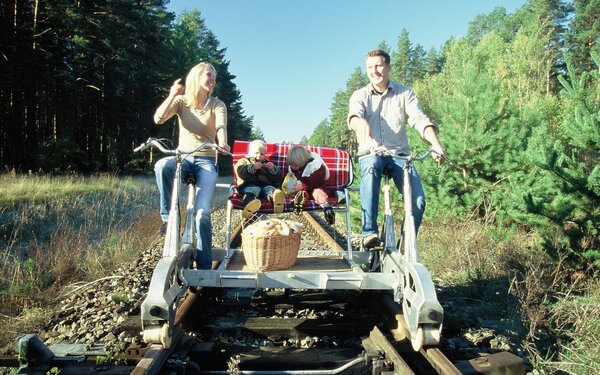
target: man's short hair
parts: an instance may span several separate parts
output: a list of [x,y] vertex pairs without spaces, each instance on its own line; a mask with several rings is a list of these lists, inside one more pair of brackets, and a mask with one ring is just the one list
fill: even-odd
[[382,50],[377,49],[375,50],[370,51],[367,53],[367,57],[374,57],[379,56],[383,57],[387,65],[388,64],[389,65],[391,60],[389,54],[386,52]]

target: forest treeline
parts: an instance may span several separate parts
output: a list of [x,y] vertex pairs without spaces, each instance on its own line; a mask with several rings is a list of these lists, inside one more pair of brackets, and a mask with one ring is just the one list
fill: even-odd
[[59,173],[66,172],[121,171],[131,166],[133,148],[151,135],[174,140],[174,126],[155,127],[152,120],[153,111],[166,96],[175,76],[184,78],[191,67],[201,61],[210,61],[217,68],[218,82],[214,94],[228,104],[229,141],[248,138],[252,128],[252,119],[244,115],[240,94],[228,69],[229,63],[225,57],[226,48],[221,47],[217,37],[206,27],[199,11],[186,12],[178,17],[166,10],[166,0],[144,0],[78,1],[2,0],[0,10],[0,106],[2,114],[0,126],[0,163],[5,168],[26,171]]
[[[474,217],[489,221],[501,236],[518,227],[533,228],[543,235],[548,252],[571,259],[579,268],[600,269],[600,45],[600,0],[531,0],[511,15],[501,6],[472,20],[466,36],[448,40],[439,50],[412,43],[408,31],[400,29],[395,47],[383,41],[378,45],[392,56],[392,79],[412,86],[436,125],[451,162],[439,167],[427,162],[419,167],[428,193],[428,215]],[[143,157],[131,154],[133,147],[150,135],[174,140],[175,126],[156,127],[150,118],[176,76],[181,78],[197,61],[208,60],[216,66],[219,77],[215,94],[229,106],[229,142],[261,135],[260,129],[253,129],[252,118],[246,115],[226,57],[226,49],[206,26],[200,11],[185,12],[178,17],[167,11],[164,0],[143,0],[79,1],[2,0],[0,11],[0,109],[0,163],[4,168],[22,171],[65,172],[122,171],[143,163]],[[369,82],[359,61],[358,66],[332,100],[330,113],[303,142],[355,150],[354,140],[345,123],[350,93]],[[415,153],[427,146],[414,138]]]
[[[450,162],[440,168],[433,163],[421,163],[419,170],[427,190],[429,217],[472,217],[485,220],[498,230],[499,239],[519,227],[541,233],[546,251],[557,259],[570,259],[575,267],[597,271],[600,266],[600,0],[531,0],[512,15],[500,6],[488,14],[478,16],[471,22],[466,37],[448,40],[439,51],[432,49],[426,51],[420,44],[411,43],[408,30],[400,30],[396,46],[390,47],[384,40],[378,47],[391,53],[392,61],[392,79],[413,87],[426,111],[436,124]],[[355,150],[353,134],[347,129],[346,120],[349,98],[352,92],[369,82],[362,67],[357,67],[342,89],[334,95],[330,113],[303,142]],[[416,132],[412,132],[413,153],[424,151],[428,145],[416,139]]]

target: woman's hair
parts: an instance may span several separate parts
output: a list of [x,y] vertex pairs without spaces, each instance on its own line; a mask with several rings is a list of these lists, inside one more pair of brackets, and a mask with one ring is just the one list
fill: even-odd
[[254,140],[249,143],[248,150],[248,155],[253,156],[257,152],[265,153],[266,151],[266,145],[264,141],[260,140]]
[[311,153],[303,146],[295,146],[291,147],[287,158],[288,164],[294,164],[300,166],[305,166],[309,161],[311,157]]
[[[211,69],[214,74],[216,80],[217,74],[216,70],[212,64],[205,62],[201,62],[193,67],[189,72],[185,80],[185,91],[184,96],[186,104],[191,107],[196,107],[197,103],[197,95],[200,90],[200,78],[206,69]],[[209,95],[212,94],[212,89],[209,93]]]

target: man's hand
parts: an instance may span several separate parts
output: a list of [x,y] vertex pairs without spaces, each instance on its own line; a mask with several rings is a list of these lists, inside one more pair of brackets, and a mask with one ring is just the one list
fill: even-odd
[[431,155],[438,165],[439,165],[442,163],[445,156],[445,151],[441,145],[438,145],[438,147],[432,147],[433,152],[432,153]]
[[371,135],[371,131],[370,127],[368,123],[365,119],[354,116],[350,121],[352,128],[356,132],[356,136],[358,144],[363,144],[369,140],[372,139]]
[[439,164],[441,164],[446,153],[439,140],[436,133],[435,127],[432,125],[426,127],[424,131],[423,138],[427,140],[431,144],[431,148],[433,151],[431,155],[434,160]]

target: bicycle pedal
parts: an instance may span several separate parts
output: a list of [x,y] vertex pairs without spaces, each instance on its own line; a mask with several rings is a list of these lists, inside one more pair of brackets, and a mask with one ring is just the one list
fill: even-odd
[[376,251],[383,251],[384,249],[383,244],[380,244],[380,245],[368,247],[363,248],[367,251],[373,252]]

